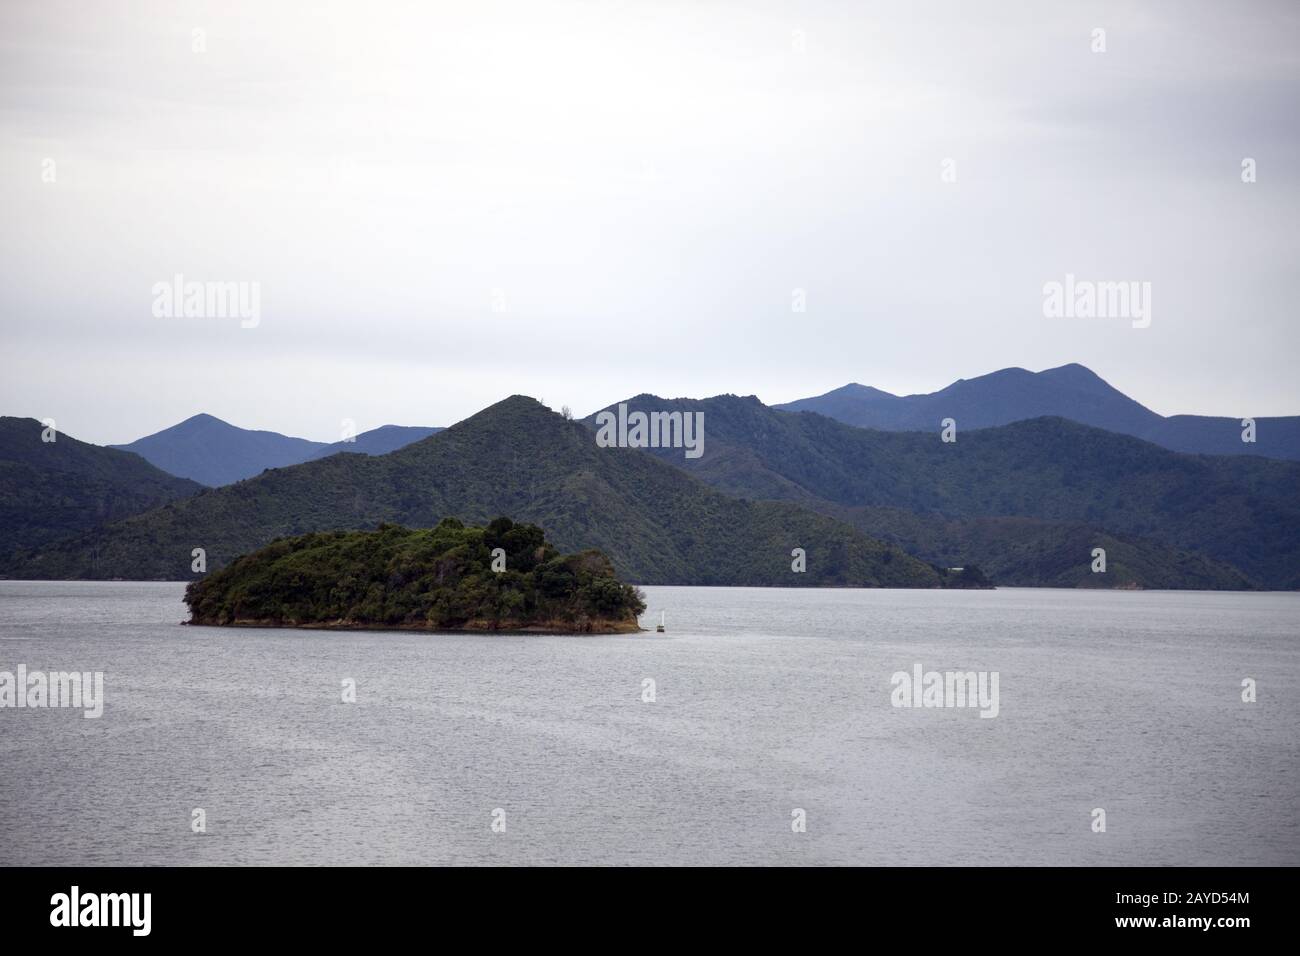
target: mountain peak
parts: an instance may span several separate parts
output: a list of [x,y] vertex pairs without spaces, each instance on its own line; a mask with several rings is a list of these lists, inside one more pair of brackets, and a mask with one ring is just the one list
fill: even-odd
[[827,396],[860,394],[864,395],[881,396],[891,398],[898,397],[891,393],[873,386],[869,386],[854,382],[825,393]]
[[1038,373],[1040,377],[1068,383],[1077,387],[1090,387],[1101,386],[1111,388],[1103,379],[1090,369],[1078,363],[1069,363],[1064,365],[1044,370]]
[[559,412],[551,408],[535,398],[521,394],[514,394],[489,406],[472,415],[467,421],[491,414],[510,413],[549,417],[550,416],[561,417]]
[[277,468],[299,463],[325,444],[266,431],[243,429],[206,413],[200,413],[170,427],[127,444],[110,447],[135,453],[165,472],[211,486],[225,485],[253,476],[268,468]]
[[237,428],[231,424],[208,413],[198,413],[174,425],[155,433],[160,435],[170,433],[175,434],[192,433],[201,429],[224,428]]

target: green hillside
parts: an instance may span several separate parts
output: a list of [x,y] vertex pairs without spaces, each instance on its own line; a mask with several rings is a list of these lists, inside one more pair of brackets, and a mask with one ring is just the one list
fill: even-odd
[[[283,469],[197,495],[81,536],[23,554],[0,570],[12,576],[55,578],[191,579],[191,549],[204,548],[209,572],[275,539],[315,531],[373,528],[382,522],[430,528],[447,516],[480,525],[501,514],[543,526],[556,546],[570,552],[596,548],[609,556],[621,578],[643,584],[939,587],[941,578],[930,566],[843,523],[784,502],[750,502],[729,497],[635,449],[597,448],[590,431],[525,397],[515,395],[432,437],[380,457],[338,455]],[[807,573],[791,572],[791,550],[807,550]]]
[[42,441],[44,428],[38,420],[0,416],[0,563],[20,548],[36,546],[103,523],[115,521],[200,491],[200,485],[165,473],[134,454],[88,444],[61,433],[51,442]]
[[[1221,458],[1174,453],[1142,441],[1049,417],[986,430],[958,431],[956,443],[942,443],[939,433],[887,432],[857,428],[811,413],[787,413],[768,408],[752,397],[721,396],[704,400],[666,400],[643,395],[627,401],[630,409],[702,411],[705,417],[704,455],[687,460],[680,449],[648,449],[649,453],[730,494],[795,501],[838,517],[855,508],[891,509],[916,515],[907,534],[886,534],[890,521],[876,526],[859,513],[854,525],[876,536],[885,536],[929,560],[942,563],[960,543],[970,545],[964,559],[979,564],[996,582],[1028,584],[1060,579],[1033,565],[1034,552],[1059,552],[1068,537],[1080,540],[1108,533],[1133,551],[1133,564],[1144,587],[1240,586],[1243,577],[1266,587],[1300,587],[1300,464],[1245,457]],[[986,524],[965,530],[947,524],[951,519],[1022,518],[1047,524]],[[1081,553],[1073,543],[1063,552],[1086,567],[1091,545]],[[1194,552],[1206,560],[1190,565],[1184,552]]]
[[[815,506],[830,516],[836,517],[924,559],[948,568],[976,563],[993,582],[1008,586],[1037,587],[1134,587],[1166,589],[1238,590],[1254,587],[1244,573],[1223,562],[1156,541],[1116,535],[1085,524],[1018,517],[999,517],[954,519],[884,508],[851,508],[826,504]],[[1092,551],[1099,547],[1105,550],[1106,572],[1092,572]]]

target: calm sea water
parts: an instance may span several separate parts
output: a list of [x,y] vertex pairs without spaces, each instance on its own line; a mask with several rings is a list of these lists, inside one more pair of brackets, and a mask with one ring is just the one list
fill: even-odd
[[[100,720],[69,710],[0,710],[0,864],[1277,864],[1300,864],[1300,595],[1002,590],[990,592],[648,588],[647,626],[667,611],[667,633],[608,637],[426,635],[189,628],[176,584],[0,582],[0,669],[103,671],[106,703]],[[998,671],[1000,713],[990,720],[969,709],[904,709],[891,706],[890,675],[919,663],[927,670]],[[1258,681],[1258,703],[1241,702],[1241,680]],[[207,833],[190,832],[193,809],[205,809]],[[1091,832],[1093,808],[1106,811],[1106,833]],[[342,702],[343,680],[355,681],[357,702]],[[806,832],[791,831],[795,808],[806,814]],[[496,809],[504,810],[505,833],[491,830]],[[654,680],[655,701],[642,701],[645,679]]]

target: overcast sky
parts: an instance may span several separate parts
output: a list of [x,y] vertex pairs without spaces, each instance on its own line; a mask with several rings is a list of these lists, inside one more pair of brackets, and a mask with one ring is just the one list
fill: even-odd
[[[728,391],[783,402],[856,381],[900,393],[923,392],[1003,367],[1082,363],[1160,414],[1300,415],[1297,302],[1300,285],[1300,3],[640,2],[64,2],[7,0],[0,8],[0,413],[54,419],[64,433],[99,443],[130,441],[204,410],[239,425],[335,441],[341,423],[447,425],[517,391],[584,413],[637,392],[700,397]],[[1151,321],[1044,317],[1043,284],[1066,278],[1151,282]],[[155,317],[152,286],[181,273],[187,280],[258,282],[261,319]],[[1256,160],[1257,182],[1242,183],[1243,158]]]

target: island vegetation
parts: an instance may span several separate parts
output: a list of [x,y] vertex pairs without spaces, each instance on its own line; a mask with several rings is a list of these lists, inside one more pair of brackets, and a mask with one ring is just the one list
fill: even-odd
[[185,596],[193,624],[206,625],[435,630],[540,631],[559,633],[622,633],[639,631],[638,617],[646,608],[640,590],[619,581],[608,558],[596,549],[566,556],[546,541],[541,528],[502,517],[483,527],[467,526],[455,518],[444,519],[433,529],[414,529],[385,523],[376,530],[319,532],[277,540],[188,585]]

